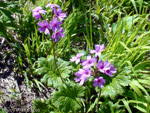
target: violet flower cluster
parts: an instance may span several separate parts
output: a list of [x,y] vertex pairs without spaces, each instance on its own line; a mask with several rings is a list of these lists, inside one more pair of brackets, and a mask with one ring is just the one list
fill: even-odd
[[59,37],[63,38],[66,35],[62,32],[64,32],[63,28],[59,26],[62,24],[62,19],[63,21],[66,16],[66,13],[62,13],[62,11],[60,7],[61,6],[59,6],[56,4],[48,4],[47,3],[46,8],[51,8],[52,10],[52,20],[49,22],[43,19],[42,15],[45,15],[47,11],[46,11],[41,7],[37,7],[32,10],[32,16],[36,18],[34,19],[41,20],[38,23],[39,29],[38,27],[38,31],[41,33],[43,32],[47,35],[49,35],[51,32],[52,30],[53,34],[51,34],[51,39],[55,39],[55,42],[58,42],[59,41]]
[[[117,72],[117,69],[114,67],[115,66],[107,61],[103,61],[99,59],[101,55],[101,52],[105,49],[104,45],[95,45],[95,50],[90,50],[90,55],[88,55],[86,60],[82,60],[79,58],[85,54],[81,53],[78,53],[74,58],[73,56],[70,60],[70,62],[75,62],[76,64],[81,63],[81,64],[83,67],[83,68],[76,72],[75,75],[78,76],[74,79],[76,83],[77,82],[81,82],[78,84],[83,85],[90,76],[95,76],[95,79],[92,81],[94,82],[93,86],[95,87],[99,86],[100,88],[104,87],[104,85],[106,81],[102,76],[98,76],[101,74],[104,74],[109,76],[111,77],[115,76],[113,74]],[[94,54],[94,56],[93,58],[91,54]]]

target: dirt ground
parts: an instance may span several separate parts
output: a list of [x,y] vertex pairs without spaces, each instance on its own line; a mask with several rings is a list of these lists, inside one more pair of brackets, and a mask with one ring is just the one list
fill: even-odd
[[[7,113],[31,113],[33,108],[33,107],[32,103],[34,99],[38,99],[45,98],[51,96],[49,95],[51,94],[46,92],[46,97],[45,94],[40,92],[35,89],[32,89],[28,87],[27,86],[25,83],[25,79],[23,75],[21,75],[15,71],[15,66],[16,68],[17,64],[15,60],[14,54],[12,53],[13,49],[14,48],[10,48],[9,46],[4,39],[5,38],[0,37],[0,108],[1,108],[5,109]],[[50,90],[52,89],[47,89]],[[45,92],[44,90],[43,92]]]

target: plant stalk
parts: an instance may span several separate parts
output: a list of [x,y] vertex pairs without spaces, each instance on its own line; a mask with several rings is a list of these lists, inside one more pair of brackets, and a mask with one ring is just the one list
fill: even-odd
[[100,98],[102,89],[100,87],[100,90],[97,103],[96,109],[98,112],[98,105]]
[[64,83],[64,81],[59,70],[56,62],[56,57],[55,52],[54,43],[52,39],[52,44],[53,50],[54,60],[57,71],[60,77],[62,82]]

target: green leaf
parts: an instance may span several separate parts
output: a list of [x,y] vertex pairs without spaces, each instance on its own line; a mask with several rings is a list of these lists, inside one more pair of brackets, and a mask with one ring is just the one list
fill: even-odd
[[43,100],[36,99],[35,101],[34,99],[33,106],[34,106],[33,109],[34,113],[50,113],[52,112],[57,113],[55,112],[60,113],[58,109],[54,106],[53,105],[50,100],[49,98],[48,100],[42,99]]
[[119,41],[119,42],[128,52],[133,53],[131,51],[123,42]]
[[132,0],[131,1],[135,9],[136,13],[138,13],[135,2],[136,1]]
[[5,23],[6,28],[11,29],[17,30],[15,29],[19,28],[14,24],[16,23],[14,23],[10,21],[10,22]]
[[2,108],[0,108],[0,113],[6,113],[6,111]]
[[133,113],[132,112],[127,101],[123,99],[122,101],[124,104],[129,113]]
[[85,34],[84,35],[84,36],[86,40],[89,50],[90,48],[90,42]]
[[0,1],[0,7],[7,7],[8,4],[4,3],[5,2]]
[[[119,102],[113,103],[111,100],[107,99],[103,102],[102,102],[101,106],[99,108],[98,113],[125,113],[125,109],[123,107],[125,106],[119,105]],[[120,101],[120,100],[119,99],[119,101]]]
[[76,113],[76,111],[82,107],[81,100],[81,99],[84,95],[84,90],[86,89],[82,86],[79,86],[79,85],[72,82],[69,83],[68,82],[66,87],[62,87],[62,85],[59,89],[59,91],[53,91],[52,94],[52,102],[53,102],[55,106],[59,107],[60,110],[68,113],[69,111],[73,111],[71,112]]
[[94,102],[94,103],[91,104],[90,107],[87,112],[88,113],[93,110],[98,100],[98,98],[96,98]]
[[48,106],[46,102],[45,101],[45,100],[42,101],[38,99],[36,99],[35,101],[34,99],[33,106],[34,106],[33,110],[37,113],[43,113],[41,112],[45,113],[48,113]]
[[150,80],[146,80],[138,79],[139,82],[143,84],[149,85],[150,87]]
[[109,85],[103,87],[102,90],[102,96],[107,97],[105,98],[109,97],[113,99],[117,96],[120,95],[122,95],[123,94],[125,90],[124,90],[123,86],[128,86],[128,85],[130,82],[129,78],[131,77],[123,75],[120,75],[116,76],[116,77],[112,79],[112,82],[108,84]]
[[[49,57],[45,58],[39,58],[37,62],[36,61],[37,65],[37,69],[35,66],[34,69],[35,67],[35,71],[38,75],[42,75],[41,81],[45,83],[47,83],[48,87],[52,86],[54,87],[58,87],[56,86],[62,85],[62,82],[58,73],[54,62],[54,58],[52,57],[49,58]],[[68,67],[69,63],[65,61],[63,61],[63,60],[59,58],[57,62],[58,68],[61,74],[62,78],[68,78],[71,71],[70,69],[73,67],[69,66]]]
[[146,113],[146,110],[143,108],[137,105],[137,106],[134,107],[136,108],[140,111],[144,113]]
[[7,38],[6,32],[7,33],[5,26],[4,27],[3,23],[0,22],[0,27],[1,25],[0,30],[0,34],[5,38]]
[[133,67],[131,62],[128,60],[126,61],[132,70],[132,71],[134,74],[134,75],[138,76],[137,75]]
[[11,16],[11,12],[10,12],[7,10],[0,8],[0,12],[2,12],[6,17],[10,19],[10,21],[13,21],[15,19]]
[[144,91],[147,96],[149,96],[148,92],[146,90],[137,80],[133,80],[134,84],[136,84],[136,86]]
[[141,12],[143,2],[143,0],[139,0],[139,7],[140,5],[139,10],[140,12],[138,13],[142,13]]
[[39,81],[35,79],[34,80],[34,81],[41,92],[42,90],[43,89],[39,86],[43,86],[41,87],[45,88],[43,84]]
[[131,103],[139,104],[143,104],[146,108],[147,104],[144,102],[134,100],[130,100],[128,101],[129,105]]
[[134,66],[134,70],[137,70],[150,66],[150,61],[143,61],[145,62],[141,62]]
[[100,13],[100,6],[96,8],[95,13],[98,14]]
[[136,81],[135,83],[134,81],[130,83],[130,85],[133,89],[140,97],[143,96],[143,95],[140,90],[137,86]]

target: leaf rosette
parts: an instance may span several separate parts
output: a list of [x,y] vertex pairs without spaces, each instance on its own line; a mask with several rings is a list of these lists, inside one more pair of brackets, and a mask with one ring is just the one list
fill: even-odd
[[71,111],[73,111],[71,112],[76,113],[78,109],[80,109],[82,106],[81,100],[84,95],[84,90],[86,89],[82,86],[78,86],[80,85],[73,83],[75,82],[71,82],[66,84],[68,85],[65,87],[61,86],[59,89],[59,91],[53,91],[52,94],[52,102],[53,102],[55,106],[59,107],[59,109],[63,112],[69,113],[67,112]]
[[[41,57],[43,58],[39,58],[37,62],[36,60],[37,68],[35,70],[36,74],[43,76],[41,78],[41,82],[46,83],[48,87],[54,86],[53,87],[57,88],[57,86],[61,86],[62,84],[61,78],[60,77],[58,73],[54,62],[54,58],[53,57],[49,57],[45,58]],[[60,72],[63,79],[64,79],[68,78],[72,68],[73,67],[69,66],[69,63],[59,58],[58,58],[57,62],[58,68]]]

